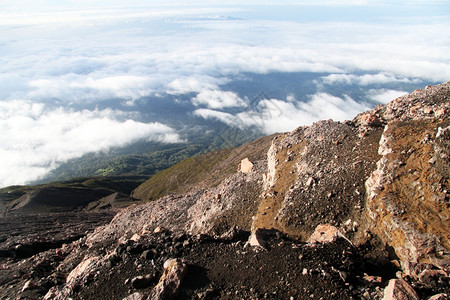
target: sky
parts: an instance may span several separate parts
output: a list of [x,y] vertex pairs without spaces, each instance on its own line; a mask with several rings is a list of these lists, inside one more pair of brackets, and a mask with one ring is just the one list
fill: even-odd
[[[391,87],[391,83],[407,84],[438,83],[450,80],[450,1],[372,1],[366,0],[320,1],[227,1],[175,1],[0,0],[0,166],[0,186],[25,183],[43,176],[60,163],[87,153],[104,151],[143,140],[166,143],[187,142],[171,124],[146,118],[141,108],[143,101],[163,95],[182,96],[187,94],[195,110],[191,113],[198,118],[218,120],[231,126],[258,126],[266,133],[291,130],[300,125],[308,125],[320,119],[350,120],[357,113],[368,109],[369,105],[346,94],[334,95],[328,91],[344,86],[367,88],[366,98],[377,103],[385,103],[409,91]],[[249,106],[249,98],[234,90],[224,90],[224,86],[244,74],[297,73],[320,74],[314,82],[314,92],[307,95],[292,94],[282,99],[270,98],[260,101],[256,110]]]

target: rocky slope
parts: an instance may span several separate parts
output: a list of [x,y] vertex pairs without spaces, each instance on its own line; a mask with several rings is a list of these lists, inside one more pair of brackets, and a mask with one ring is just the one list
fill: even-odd
[[[270,147],[264,156],[237,150],[220,160],[214,160],[214,156],[203,165],[201,160],[192,160],[164,175],[162,180],[145,183],[132,194],[148,200],[156,195],[152,188],[174,193],[144,204],[130,206],[120,211],[111,222],[77,241],[35,255],[24,260],[10,258],[1,267],[18,275],[13,282],[3,277],[0,297],[43,297],[47,299],[168,299],[172,298],[201,299],[219,298],[232,299],[255,299],[268,298],[291,299],[429,299],[444,299],[449,292],[449,178],[450,82],[423,89],[361,114],[346,122],[323,121],[272,137]],[[265,149],[267,143],[262,140],[253,144]],[[195,172],[212,175],[207,178],[196,176]]]

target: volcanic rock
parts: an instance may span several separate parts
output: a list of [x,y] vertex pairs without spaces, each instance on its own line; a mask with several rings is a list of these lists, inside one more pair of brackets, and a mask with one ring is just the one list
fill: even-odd
[[243,173],[248,173],[252,170],[253,166],[253,163],[247,158],[246,158],[242,160],[238,167],[238,170]]
[[419,300],[420,298],[411,286],[403,280],[401,279],[392,279],[391,281],[390,279],[388,286],[385,288],[383,300]]
[[331,225],[327,224],[321,224],[316,227],[316,228],[313,234],[308,238],[307,242],[311,244],[320,243],[331,243],[337,240],[338,237],[342,235],[338,230],[337,228]]
[[180,287],[182,281],[186,273],[186,264],[178,259],[168,259],[164,264],[164,272],[160,279],[158,283],[151,292],[150,297],[152,299],[169,299],[174,298],[178,291]]
[[125,300],[141,300],[145,299],[143,295],[141,293],[137,292],[136,292],[122,299]]
[[265,240],[265,236],[263,231],[262,229],[258,229],[254,232],[253,232],[249,238],[249,242],[250,246],[265,248],[267,247],[267,241]]

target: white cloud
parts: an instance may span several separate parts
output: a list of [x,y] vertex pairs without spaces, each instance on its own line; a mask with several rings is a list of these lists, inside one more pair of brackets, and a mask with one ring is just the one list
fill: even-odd
[[205,119],[215,119],[220,121],[228,125],[236,127],[240,127],[241,123],[239,118],[231,114],[214,110],[210,109],[198,109],[194,111],[194,114],[201,117]]
[[361,75],[353,74],[332,74],[325,76],[321,77],[322,83],[330,85],[335,84],[356,84],[364,86],[376,84],[384,84],[397,82],[410,83],[416,83],[420,81],[419,79],[411,79],[402,77],[398,77],[393,74],[381,73],[376,74],[365,74]]
[[217,84],[223,84],[227,82],[227,79],[220,78],[216,78],[209,76],[198,76],[196,77],[192,76],[188,77],[177,78],[168,84],[168,93],[172,95],[178,95],[192,93],[198,94],[192,99],[192,104],[196,106],[205,106],[214,109],[221,109],[229,107],[245,107],[246,105],[245,101],[238,96],[235,92],[229,91],[222,91]]
[[133,100],[152,94],[152,80],[143,76],[123,75],[100,78],[93,78],[89,76],[73,74],[69,74],[53,78],[32,80],[28,85],[34,89],[27,94],[27,98],[36,99],[56,98],[71,102],[90,101],[101,99],[121,98],[124,99]]
[[141,140],[157,141],[167,143],[180,142],[180,138],[173,129],[160,123],[143,123],[128,119],[125,113],[108,109],[91,111],[87,110],[79,111],[66,110],[62,108],[47,110],[44,105],[22,100],[16,100],[5,102],[0,102],[0,147],[0,187],[12,184],[22,184],[39,178],[62,162],[78,157],[90,152],[107,151],[110,147],[123,146]]
[[75,24],[80,25],[84,23],[102,23],[102,24],[120,21],[127,21],[131,19],[156,19],[183,16],[193,16],[211,13],[223,13],[237,10],[221,7],[211,8],[205,7],[183,8],[179,6],[167,6],[145,5],[136,9],[133,5],[124,6],[115,8],[110,5],[104,3],[101,5],[97,5],[93,7],[84,6],[81,8],[76,6],[72,7],[57,7],[53,6],[52,9],[45,9],[45,6],[38,6],[37,9],[29,9],[30,7],[13,8],[0,12],[0,25],[28,25]]
[[332,119],[336,121],[343,121],[347,119],[352,119],[357,113],[369,109],[366,105],[357,103],[347,95],[342,98],[333,96],[325,93],[318,93],[310,96],[306,102],[294,101],[290,96],[288,101],[276,99],[267,99],[261,100],[255,109],[240,113],[236,116],[222,112],[205,109],[196,110],[196,114],[204,118],[214,118],[232,126],[243,128],[253,126],[257,127],[267,134],[290,131],[301,125],[310,125],[317,120],[326,119]]
[[246,104],[236,93],[228,91],[212,90],[205,90],[200,92],[196,97],[192,99],[192,103],[196,106],[204,105],[210,108],[215,109],[220,109],[230,107],[245,107]]
[[367,97],[372,100],[380,103],[385,104],[399,97],[410,93],[403,91],[396,90],[380,89],[372,89],[367,92]]
[[315,121],[317,120],[328,119],[330,118],[336,121],[343,121],[347,119],[351,119],[358,113],[369,109],[369,107],[362,103],[358,103],[350,97],[345,94],[342,98],[338,97],[325,93],[318,93],[311,96],[309,101],[300,104],[299,107],[301,112],[315,117]]
[[[178,95],[192,93],[198,93],[204,90],[212,90],[220,88],[217,85],[221,80],[210,76],[191,76],[187,77],[177,78],[169,83],[167,87],[168,89],[167,93],[174,95]],[[219,83],[225,83],[223,81]]]

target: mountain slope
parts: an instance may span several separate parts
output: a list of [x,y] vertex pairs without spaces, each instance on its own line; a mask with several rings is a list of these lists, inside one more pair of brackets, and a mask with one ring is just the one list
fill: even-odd
[[[166,195],[156,200],[127,207],[119,212],[110,223],[97,229],[82,239],[59,249],[57,259],[51,250],[18,265],[34,270],[45,260],[57,265],[44,276],[30,275],[33,280],[47,283],[46,299],[64,299],[71,297],[90,299],[106,298],[117,299],[217,298],[226,299],[256,298],[391,299],[393,294],[400,294],[407,299],[427,299],[434,294],[450,293],[449,270],[450,249],[448,239],[449,213],[450,99],[450,81],[437,86],[428,87],[361,114],[347,122],[321,121],[232,150],[215,152],[188,160],[151,179],[133,192],[143,199],[153,199],[159,195]],[[239,162],[248,155],[254,166],[237,170]],[[0,292],[0,296],[20,287],[17,282]],[[49,279],[54,269],[61,278],[55,282]]]

